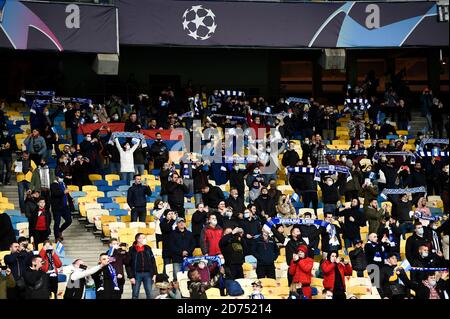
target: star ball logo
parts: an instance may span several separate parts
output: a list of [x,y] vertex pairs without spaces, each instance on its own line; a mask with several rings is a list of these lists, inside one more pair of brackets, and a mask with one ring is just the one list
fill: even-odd
[[201,5],[196,5],[198,6],[193,6],[185,11],[183,15],[183,29],[188,32],[187,35],[197,40],[206,40],[210,38],[215,32],[217,25],[215,22],[215,15],[212,10],[205,8]]

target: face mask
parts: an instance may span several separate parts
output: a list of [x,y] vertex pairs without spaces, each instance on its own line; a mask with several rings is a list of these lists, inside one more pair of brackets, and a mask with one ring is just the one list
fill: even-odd
[[147,240],[145,237],[142,242],[143,245],[146,245],[147,244]]
[[259,189],[259,185],[254,185],[253,188],[255,189]]
[[254,174],[259,174],[260,172],[260,170],[254,170]]
[[344,156],[341,160],[342,162],[346,162],[347,160]]
[[427,258],[429,254],[427,253],[429,252],[424,252],[422,253],[421,254],[422,258]]
[[161,138],[157,138],[156,140],[157,142],[161,142]]
[[90,142],[92,139],[91,137],[86,137],[86,141]]
[[332,186],[333,184],[333,182],[332,181],[328,181],[325,183],[329,186]]
[[435,287],[437,283],[437,281],[435,280],[428,280],[429,285],[433,287]]
[[93,120],[96,121],[98,120],[98,117],[97,116],[93,116]]
[[4,131],[3,134],[3,136],[8,136],[8,131]]
[[244,218],[248,219],[249,217],[250,219],[250,213],[245,213],[244,216]]
[[449,168],[445,168],[442,170],[446,173],[449,173]]
[[229,218],[233,217],[232,216],[232,212],[227,212],[229,211],[225,212],[225,216]]
[[44,116],[48,116],[49,114],[49,112],[47,111],[43,113],[46,115]]
[[60,184],[61,183],[65,180],[63,178],[59,178],[58,176],[57,180]]
[[438,227],[438,226],[434,224],[433,226],[432,224],[432,229],[436,230]]
[[214,220],[209,223],[213,226],[216,226],[217,225],[217,221],[215,220]]
[[128,146],[127,144],[125,147],[125,150],[129,150],[130,148],[129,144]]
[[238,199],[238,194],[233,194],[232,197],[236,199],[237,197]]
[[116,115],[114,116],[113,117],[114,120],[118,120],[120,118]]
[[421,228],[417,230],[417,234],[420,236],[423,236],[424,232],[424,230],[425,229]]
[[268,194],[262,194],[262,196],[261,194],[262,198],[267,198],[268,196]]
[[239,171],[239,167],[235,166],[234,169],[236,172]]
[[40,163],[40,164],[41,167],[45,167],[47,165],[44,163]]
[[111,247],[115,250],[118,250],[119,249],[119,245],[117,244],[115,245],[114,245]]
[[68,160],[64,160],[63,163],[66,164],[68,163]]

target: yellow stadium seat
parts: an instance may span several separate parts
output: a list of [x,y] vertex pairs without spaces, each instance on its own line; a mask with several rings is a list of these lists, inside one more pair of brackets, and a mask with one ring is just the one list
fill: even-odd
[[89,179],[91,182],[99,180],[102,180],[103,179],[102,176],[103,175],[97,174],[89,174]]
[[93,191],[97,191],[97,186],[91,185],[86,185],[82,186],[82,191],[85,192]]
[[109,186],[112,186],[112,182],[118,180],[120,180],[120,176],[116,174],[108,174],[106,175],[105,176],[105,180],[108,181]]
[[4,260],[4,258],[5,256],[10,254],[10,251],[8,250],[6,251],[0,251],[0,263],[1,265],[5,265]]
[[260,280],[262,284],[263,287],[277,287],[277,283],[275,279],[269,278],[261,278]]
[[0,206],[0,210],[13,210],[14,208],[14,204],[12,203],[1,203]]
[[146,226],[146,223],[144,222],[130,222],[129,227],[132,228],[144,228],[145,230]]
[[125,203],[127,202],[127,198],[125,197],[115,197],[114,200],[116,203]]
[[76,185],[68,185],[67,188],[70,192],[77,191],[79,191],[79,187]]
[[143,234],[146,235],[153,235],[155,234],[155,230],[152,228],[140,227],[139,229],[138,227],[138,232]]
[[100,198],[105,196],[104,192],[100,191],[87,191],[86,193],[86,197],[93,198],[91,197]]
[[398,130],[396,131],[397,135],[401,136],[400,135],[406,136],[404,135],[408,135],[408,131],[406,130]]
[[131,221],[131,216],[129,215],[125,215],[127,216],[120,216],[121,222],[128,223],[132,222]]
[[8,203],[8,198],[4,197],[0,197],[0,203]]
[[206,294],[208,299],[219,299],[223,298],[220,293],[220,289],[216,288],[210,288],[206,290]]

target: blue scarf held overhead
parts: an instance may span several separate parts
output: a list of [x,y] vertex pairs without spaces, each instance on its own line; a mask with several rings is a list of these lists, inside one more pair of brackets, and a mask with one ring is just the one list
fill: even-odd
[[197,256],[195,257],[186,257],[183,262],[181,269],[182,272],[184,272],[188,265],[198,262],[202,260],[206,260],[209,262],[217,262],[220,268],[222,265],[221,260],[219,256]]

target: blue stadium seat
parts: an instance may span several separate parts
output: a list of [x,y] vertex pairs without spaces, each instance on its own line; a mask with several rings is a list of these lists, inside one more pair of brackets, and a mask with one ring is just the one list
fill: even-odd
[[15,124],[18,126],[20,126],[28,124],[28,121],[26,120],[17,120]]
[[184,203],[185,210],[186,209],[191,209],[195,208],[195,203],[191,202],[186,202],[188,203]]
[[97,203],[112,203],[112,198],[108,197],[100,197],[102,198],[97,198]]
[[128,214],[128,210],[124,209],[117,209],[110,211],[109,215],[112,216],[127,216]]
[[112,191],[114,191],[118,188],[117,187],[109,186],[99,186],[97,187],[98,191],[101,191],[105,193]]
[[119,185],[117,189],[118,191],[124,193],[122,192],[127,192],[130,187],[130,185]]
[[122,192],[118,191],[110,191],[105,195],[108,197],[121,197],[123,195]]
[[109,186],[107,181],[105,180],[95,180],[93,183],[94,185],[98,187],[101,186]]
[[11,220],[12,223],[15,228],[15,225],[14,224],[25,222],[28,222],[28,218],[24,216],[18,216],[12,215],[14,216],[10,216]]
[[117,203],[105,203],[101,206],[103,206],[103,209],[111,210],[115,210],[120,209],[120,205]]
[[70,195],[71,197],[75,199],[76,198],[80,197],[84,197],[86,196],[86,192],[80,191],[73,191],[75,192],[71,192]]
[[116,180],[112,182],[112,186],[117,187],[117,186],[128,185],[127,181],[123,180]]
[[4,213],[8,214],[10,216],[21,216],[21,212],[18,210],[5,210]]

